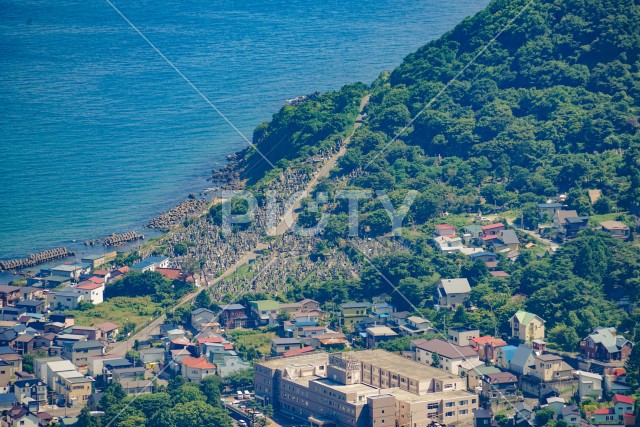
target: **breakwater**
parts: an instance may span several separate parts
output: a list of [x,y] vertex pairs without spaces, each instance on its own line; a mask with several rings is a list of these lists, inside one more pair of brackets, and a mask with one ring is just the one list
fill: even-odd
[[129,232],[120,234],[113,234],[103,239],[102,244],[105,246],[119,246],[132,241],[144,239],[144,235],[142,235],[134,231]]
[[33,266],[51,261],[57,259],[75,255],[74,252],[70,251],[66,248],[54,248],[44,251],[30,254],[27,258],[19,259],[15,259],[4,261],[0,261],[0,272],[7,271],[11,271]]

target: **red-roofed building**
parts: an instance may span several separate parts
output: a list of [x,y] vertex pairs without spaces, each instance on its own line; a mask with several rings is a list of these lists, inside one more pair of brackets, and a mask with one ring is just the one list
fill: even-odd
[[104,278],[99,277],[94,275],[85,280],[95,284],[104,284],[105,282]]
[[612,400],[614,406],[609,408],[600,408],[592,412],[591,420],[593,424],[622,424],[626,422],[625,417],[628,414],[633,415],[634,406],[635,400],[629,396],[619,394],[615,394]]
[[[184,282],[194,282],[194,276],[185,274],[182,270],[173,268],[156,268],[155,271],[160,273],[164,277],[170,280],[176,280]],[[197,287],[197,282],[196,285]]]
[[130,271],[130,270],[129,266],[123,266],[111,272],[111,281],[120,279],[126,274]]
[[87,280],[80,283],[76,288],[82,295],[84,300],[92,303],[95,305],[99,304],[103,302],[104,283],[98,283]]
[[216,366],[208,361],[203,357],[196,358],[194,357],[188,356],[181,359],[179,363],[181,366],[181,374],[192,382],[200,383],[205,377],[216,374]]
[[197,340],[198,344],[211,343],[223,343],[223,341],[224,341],[222,337],[208,337],[206,338],[198,338]]
[[294,349],[287,351],[286,351],[281,355],[284,357],[291,357],[296,356],[315,351],[315,348],[311,346],[306,346],[298,349]]
[[480,237],[484,240],[492,240],[486,238],[496,238],[500,237],[500,232],[505,230],[505,225],[501,223],[492,224],[486,225],[481,227]]

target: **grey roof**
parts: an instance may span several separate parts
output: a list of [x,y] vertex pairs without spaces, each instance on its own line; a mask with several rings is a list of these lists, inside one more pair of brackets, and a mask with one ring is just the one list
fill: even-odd
[[507,245],[510,244],[518,244],[519,240],[515,231],[513,230],[505,230],[501,232],[501,239],[503,243]]
[[620,350],[623,346],[627,344],[628,340],[622,336],[616,334],[616,329],[612,327],[608,328],[602,327],[597,327],[588,337],[596,343],[600,343],[604,347],[610,352],[616,352]]
[[274,338],[273,337],[272,342],[277,345],[296,344],[300,344],[300,340],[299,340],[295,338]]
[[465,278],[458,278],[454,279],[441,279],[441,286],[443,290],[444,290],[446,294],[463,293],[467,293],[471,291],[471,289],[468,280]]
[[39,379],[31,378],[32,379],[27,379],[16,381],[14,382],[14,386],[16,386],[20,388],[23,388],[35,385],[43,386],[45,383]]
[[365,302],[347,302],[349,303],[344,303],[339,306],[342,308],[367,308],[371,305],[369,303]]
[[42,300],[23,300],[25,301],[21,301],[15,304],[17,308],[18,307],[25,306],[36,307],[44,304],[44,301]]
[[460,346],[438,339],[433,339],[428,341],[420,340],[413,341],[416,347],[433,353],[437,353],[441,356],[451,359],[459,359],[469,357],[478,356],[471,346]]
[[72,297],[76,298],[82,295],[81,292],[73,288],[66,288],[59,292],[58,292],[56,296],[68,297]]
[[524,370],[523,368],[529,364],[529,359],[533,354],[533,348],[526,345],[520,345],[516,350],[511,360],[510,365],[512,370],[522,374]]
[[96,340],[88,340],[86,341],[82,341],[74,342],[72,347],[73,349],[74,350],[89,349],[98,348],[103,348],[103,347],[102,343]]

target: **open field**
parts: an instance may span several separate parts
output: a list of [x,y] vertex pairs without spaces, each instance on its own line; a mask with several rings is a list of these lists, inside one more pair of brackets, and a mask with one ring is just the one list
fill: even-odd
[[93,326],[100,323],[109,321],[117,324],[121,326],[130,322],[136,324],[136,330],[144,324],[150,321],[160,313],[161,309],[160,305],[154,302],[148,297],[115,297],[105,301],[89,310],[80,311],[79,310],[69,312],[74,315],[76,324]]

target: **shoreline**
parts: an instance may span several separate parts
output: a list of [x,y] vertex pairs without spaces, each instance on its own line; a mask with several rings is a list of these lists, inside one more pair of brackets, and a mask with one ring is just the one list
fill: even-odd
[[[215,198],[216,192],[231,188],[231,184],[239,184],[243,167],[242,162],[249,151],[249,147],[226,155],[227,164],[217,169],[211,169],[205,181],[214,183],[213,186],[202,189],[195,189],[167,210],[146,220],[143,224],[134,225],[130,230],[118,230],[108,235],[95,237],[83,241],[75,240],[65,240],[66,245],[62,244],[20,256],[11,258],[0,258],[0,262],[6,264],[26,261],[43,253],[60,249],[66,251],[66,255],[37,262],[31,265],[13,269],[0,269],[0,280],[9,281],[26,277],[43,267],[52,264],[58,264],[69,258],[78,258],[82,256],[101,254],[111,251],[125,252],[140,249],[144,243],[160,238],[181,225],[183,221],[203,214],[203,209],[209,205]],[[116,245],[105,245],[114,236],[120,236],[130,234],[143,237],[124,241]]]

